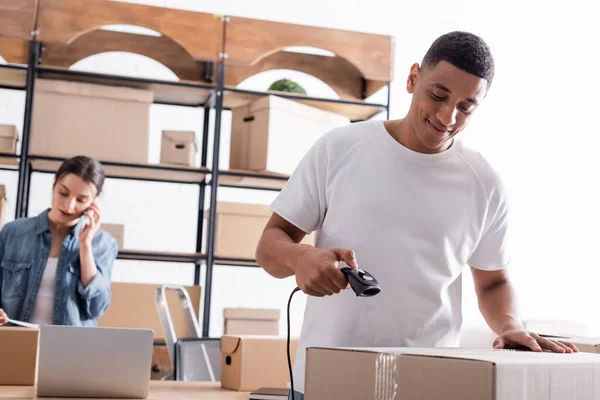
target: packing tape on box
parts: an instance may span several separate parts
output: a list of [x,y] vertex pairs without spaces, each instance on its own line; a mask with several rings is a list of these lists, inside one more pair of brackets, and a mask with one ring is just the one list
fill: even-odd
[[373,398],[375,400],[392,400],[396,398],[398,384],[396,380],[398,368],[398,356],[393,354],[379,354],[379,355],[376,361],[375,376],[375,386]]

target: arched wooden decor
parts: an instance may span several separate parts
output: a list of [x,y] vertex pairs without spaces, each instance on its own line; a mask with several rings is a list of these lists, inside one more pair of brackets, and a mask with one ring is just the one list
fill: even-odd
[[0,0],[0,15],[2,18],[2,22],[0,25],[0,37],[7,37],[18,38],[27,40],[31,39],[31,34],[35,26],[35,18],[36,0]]
[[10,38],[0,37],[0,56],[4,58],[8,63],[23,64],[27,64],[28,60],[29,43],[28,40],[15,38]]
[[360,99],[362,96],[362,76],[356,67],[340,57],[332,57],[317,55],[280,51],[262,59],[251,67],[239,66],[233,65],[227,66],[225,82],[227,86],[236,86],[245,79],[258,73],[275,69],[290,69],[306,73],[315,77],[326,83],[342,98],[347,98]]
[[152,36],[101,30],[94,30],[78,37],[68,45],[56,42],[50,42],[45,45],[43,64],[48,65],[68,68],[77,62],[87,57],[104,52],[120,51],[144,55],[161,63],[175,73],[180,80],[205,81],[205,63],[196,61],[187,53],[185,49],[166,36]]
[[[356,77],[351,77],[341,85],[345,94],[352,98],[364,98],[375,92],[393,79],[392,64],[394,44],[392,37],[379,35],[298,25],[251,19],[231,17],[227,23],[225,49],[228,56],[226,62],[229,67],[250,67],[259,73],[262,67],[259,62],[267,63],[266,59],[285,47],[304,46],[320,48],[336,54],[341,60],[337,60],[335,65],[329,67],[341,67],[345,62],[351,64],[361,75],[365,82],[351,88],[349,84]],[[315,63],[315,58],[295,55],[295,65],[292,69],[303,71],[307,64]],[[335,89],[335,85],[340,88],[339,79],[330,80],[338,72],[332,70],[324,74],[329,80],[323,80]],[[292,60],[286,56],[280,56],[270,60],[271,65],[275,61],[282,61],[289,69]],[[351,69],[347,66],[343,66],[338,73],[344,73]],[[356,96],[357,92],[362,94],[364,85],[364,95]],[[316,61],[321,64],[327,61]]]
[[94,31],[103,26],[119,24],[141,26],[161,33],[179,45],[197,61],[218,60],[222,49],[222,38],[223,22],[220,17],[210,14],[147,6],[104,0],[39,0],[38,20],[39,40],[48,43],[59,43],[65,45],[71,44],[88,32]]

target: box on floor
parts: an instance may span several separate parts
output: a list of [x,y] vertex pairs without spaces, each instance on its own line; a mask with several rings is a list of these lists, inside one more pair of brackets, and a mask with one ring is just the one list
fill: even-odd
[[334,128],[349,124],[349,120],[343,116],[306,105],[293,100],[275,96],[266,96],[232,109],[232,129],[230,151],[230,169],[234,169],[258,171],[268,171],[286,175],[291,175],[303,157],[317,140],[325,133]]
[[0,327],[0,385],[23,386],[30,386],[35,384],[37,372],[37,367],[39,340],[39,330],[35,329],[15,327]]
[[279,331],[280,309],[238,308],[223,308],[224,326],[224,335],[278,335]]
[[[111,302],[105,314],[98,319],[98,326],[105,327],[140,328],[154,330],[154,341],[162,341],[165,337],[156,306],[156,285],[148,284],[113,282],[111,286]],[[173,291],[167,291],[167,298],[175,332],[178,337],[190,337],[188,325],[177,293]],[[185,286],[194,308],[196,318],[198,318],[201,288],[197,286]]]
[[378,399],[401,400],[408,399],[431,400],[437,399],[458,400],[591,399],[600,399],[600,355],[584,353],[564,354],[546,352],[541,353],[499,350],[469,350],[454,348],[434,348],[344,349],[308,348],[307,355],[305,392],[306,398],[313,400],[345,399],[350,400]]
[[[263,231],[272,213],[269,207],[265,205],[222,202],[218,202],[217,205],[215,249],[215,255],[222,257],[235,258],[254,259],[257,246]],[[302,243],[315,245],[315,234],[313,233],[304,237]]]
[[[253,391],[262,387],[281,388],[286,388],[289,380],[289,373],[287,361],[287,338],[283,337],[252,335],[223,335],[221,339],[222,364],[221,369],[221,383],[223,388],[239,391]],[[294,337],[291,341],[290,349],[292,356],[292,362],[294,362],[298,341]]]
[[115,161],[144,164],[148,162],[149,138],[149,118],[150,106],[153,101],[153,92],[148,90],[75,82],[36,79],[31,128],[30,153],[34,155],[43,155],[61,157],[71,157],[79,154],[95,158],[101,161]]

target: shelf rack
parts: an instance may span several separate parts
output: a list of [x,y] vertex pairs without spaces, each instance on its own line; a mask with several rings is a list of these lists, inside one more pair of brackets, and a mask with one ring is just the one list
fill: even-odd
[[[191,263],[195,266],[194,285],[200,285],[201,266],[206,267],[202,329],[204,338],[209,336],[213,271],[216,265],[258,267],[255,260],[223,257],[215,254],[217,192],[220,187],[279,191],[289,177],[270,173],[219,169],[219,158],[222,112],[247,103],[261,96],[275,95],[346,116],[352,121],[364,121],[384,111],[389,119],[390,87],[393,76],[394,38],[387,36],[179,10],[103,0],[22,0],[18,2],[0,2],[0,54],[9,64],[0,65],[0,88],[25,91],[25,109],[19,154],[0,154],[0,169],[18,172],[16,218],[27,217],[32,172],[54,173],[64,158],[29,153],[33,99],[36,79],[52,79],[145,89],[153,91],[155,103],[204,109],[200,167],[192,168],[155,164],[141,164],[100,160],[110,178],[199,185],[196,252],[192,253],[152,252],[121,248],[118,259]],[[179,80],[170,81],[78,71],[68,68],[84,58],[108,51],[122,51],[144,55],[161,63],[173,71]],[[312,75],[327,83],[341,99],[320,98],[277,92],[245,90],[236,86],[245,79],[261,72],[275,69],[291,69]],[[135,25],[156,31],[156,36],[99,29],[111,25]],[[284,49],[297,46],[310,46],[331,52],[333,56],[289,52]],[[387,86],[386,104],[371,103],[365,100]],[[213,147],[208,149],[210,110],[214,110]],[[205,228],[204,207],[207,186],[211,191]],[[208,166],[209,149],[213,164]]]

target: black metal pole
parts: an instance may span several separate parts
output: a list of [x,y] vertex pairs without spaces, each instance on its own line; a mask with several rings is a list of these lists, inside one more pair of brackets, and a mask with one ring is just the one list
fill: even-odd
[[26,190],[30,176],[28,171],[29,157],[28,159],[31,125],[33,101],[36,74],[36,70],[41,54],[41,42],[37,41],[30,41],[29,46],[28,66],[27,70],[26,93],[25,108],[23,126],[21,149],[18,172],[18,179],[17,194],[15,218],[26,217],[26,209],[25,205],[27,201],[26,196]]
[[[202,253],[203,232],[204,226],[204,207],[206,186],[205,179],[200,183],[199,190],[199,205],[198,210],[197,233],[197,238],[196,253]],[[208,134],[210,122],[210,106],[208,105],[203,108],[204,113],[202,145],[201,154],[201,167],[206,167],[207,163],[208,143]],[[194,285],[200,285],[201,263],[197,263],[195,266],[194,281]]]
[[29,213],[30,190],[31,184],[32,168],[30,159],[29,158],[26,167],[26,169],[27,179],[25,183],[24,194],[23,198],[24,202],[24,210],[23,214],[24,217],[28,217]]
[[206,251],[207,256],[206,269],[206,279],[204,291],[204,296],[203,333],[203,337],[209,337],[209,328],[213,271],[215,238],[216,230],[216,214],[217,198],[219,163],[221,116],[223,108],[224,64],[224,60],[218,61],[217,70],[215,113],[215,121],[213,143],[212,163],[210,189],[210,200],[208,222],[207,246]]
[[391,83],[390,81],[387,85],[387,95],[386,114],[386,119],[390,120],[390,110],[391,92]]

